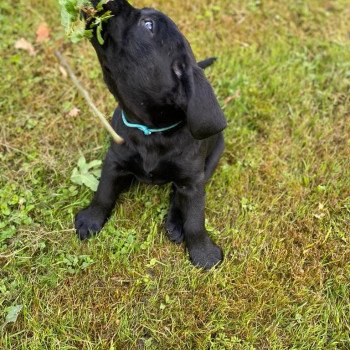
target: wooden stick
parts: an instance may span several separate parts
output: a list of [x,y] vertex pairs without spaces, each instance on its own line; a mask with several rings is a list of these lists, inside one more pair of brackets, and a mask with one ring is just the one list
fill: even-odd
[[59,51],[55,51],[55,55],[59,61],[62,66],[66,69],[68,74],[75,85],[79,91],[86,101],[88,105],[92,111],[100,120],[103,125],[111,135],[114,140],[117,144],[122,144],[125,140],[117,134],[112,127],[105,117],[97,108],[90,97],[88,93],[81,84],[74,73],[66,60],[63,56]]

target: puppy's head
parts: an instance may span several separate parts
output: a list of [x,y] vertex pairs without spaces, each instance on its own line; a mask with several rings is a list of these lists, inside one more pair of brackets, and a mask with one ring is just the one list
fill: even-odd
[[111,0],[104,5],[104,11],[110,10],[113,16],[104,24],[102,34],[105,43],[100,46],[94,34],[92,41],[104,73],[104,78],[110,90],[120,103],[122,107],[133,114],[141,117],[151,115],[156,119],[156,124],[162,124],[161,120],[166,113],[180,115],[187,119],[188,126],[193,136],[197,139],[204,139],[219,132],[225,128],[226,122],[212,88],[197,64],[189,44],[172,20],[162,13],[153,9],[137,9],[133,7],[125,0]]

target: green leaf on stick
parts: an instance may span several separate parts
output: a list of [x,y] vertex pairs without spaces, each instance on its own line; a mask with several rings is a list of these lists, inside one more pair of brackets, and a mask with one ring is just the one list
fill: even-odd
[[[103,23],[113,16],[109,10],[101,14],[103,10],[103,5],[111,0],[101,0],[97,5],[95,9],[90,0],[59,0],[59,4],[61,8],[61,22],[65,29],[66,34],[71,40],[74,43],[78,42],[84,38],[90,39],[92,37],[93,33],[92,27],[96,27],[96,35],[98,42],[102,45],[104,44],[104,40],[102,36]],[[90,28],[85,27],[88,22]],[[86,16],[81,16],[83,12]]]

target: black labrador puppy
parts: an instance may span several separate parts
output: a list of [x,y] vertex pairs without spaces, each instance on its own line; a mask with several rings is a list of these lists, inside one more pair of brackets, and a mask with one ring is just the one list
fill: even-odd
[[126,141],[121,145],[112,143],[106,156],[98,189],[90,205],[76,214],[75,225],[79,238],[83,240],[100,231],[109,217],[119,194],[130,186],[135,179],[143,182],[155,184],[173,183],[173,188],[169,212],[165,224],[170,240],[180,244],[184,239],[192,263],[196,266],[208,269],[221,262],[223,258],[223,252],[209,237],[205,227],[205,184],[211,176],[224,149],[224,140],[221,132],[226,126],[226,121],[211,86],[205,77],[202,69],[211,64],[211,58],[197,64],[189,44],[172,20],[162,13],[152,9],[136,9],[124,0],[111,0],[104,5],[104,11],[110,11],[114,15],[104,25],[102,33],[104,44],[99,44],[95,32],[91,40],[103,71],[104,79],[110,91],[119,103],[112,120],[113,127]]

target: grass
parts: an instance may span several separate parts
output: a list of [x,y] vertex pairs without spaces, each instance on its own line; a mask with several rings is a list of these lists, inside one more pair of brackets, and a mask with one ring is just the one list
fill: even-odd
[[[162,222],[168,206],[169,187],[138,186],[123,196],[112,218],[99,236],[84,244],[76,239],[73,228],[73,215],[91,199],[92,191],[71,182],[70,176],[81,154],[89,161],[102,158],[108,146],[108,137],[90,113],[71,82],[63,77],[53,53],[56,48],[63,50],[100,109],[109,116],[116,104],[105,88],[94,52],[87,42],[76,45],[68,43],[59,22],[57,3],[53,0],[0,2],[1,39],[0,130],[0,326],[0,349],[210,349],[214,350],[229,349],[350,349],[350,237],[350,126],[349,122],[350,96],[349,6],[346,0],[274,1],[202,0],[132,1],[138,6],[155,6],[172,17],[189,39],[198,58],[217,55],[220,60],[207,72],[229,122],[225,135],[226,150],[221,163],[207,189],[207,227],[225,252],[225,262],[216,270],[204,273],[191,266],[181,246],[175,246],[166,239]],[[45,20],[52,29],[50,42],[35,45],[38,54],[34,57],[14,48],[14,42],[22,36],[34,44],[36,27]],[[15,323],[4,324],[10,306],[23,305]],[[75,106],[82,111],[77,117],[70,117],[69,112]]]

